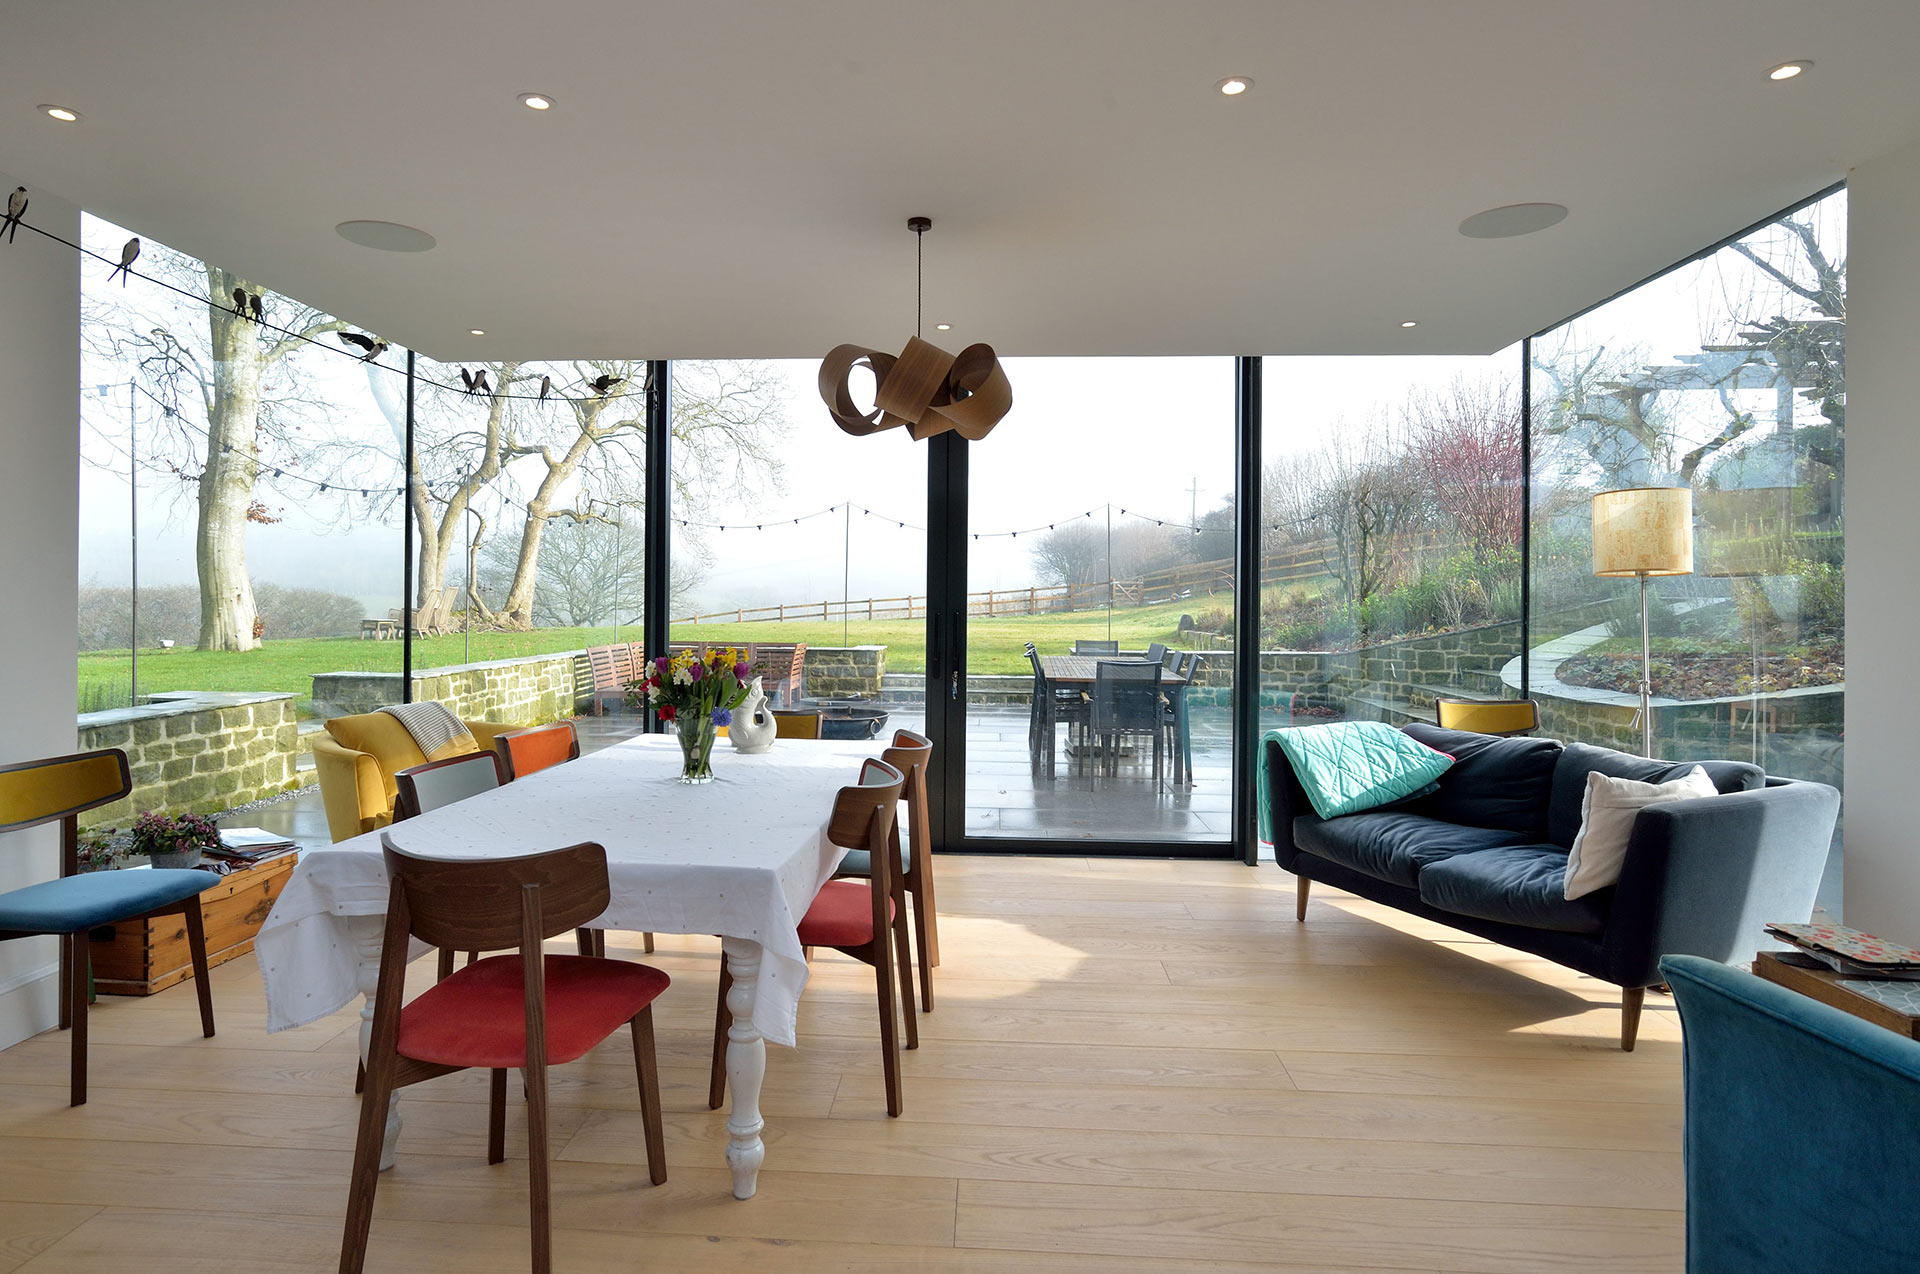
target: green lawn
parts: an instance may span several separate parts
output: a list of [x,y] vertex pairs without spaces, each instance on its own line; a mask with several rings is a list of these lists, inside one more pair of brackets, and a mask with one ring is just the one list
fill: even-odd
[[[257,650],[241,654],[180,649],[142,652],[139,669],[141,694],[184,690],[289,692],[298,696],[301,713],[309,711],[312,675],[332,671],[401,671],[401,642],[337,639],[268,640]],[[1045,653],[1064,653],[1076,638],[1106,638],[1109,628],[1104,610],[1060,615],[977,617],[969,621],[969,668],[979,675],[1026,672],[1023,644],[1030,640]],[[809,622],[677,625],[672,639],[734,644],[801,641],[824,647],[844,644],[840,622]],[[611,628],[544,628],[528,632],[475,632],[471,638],[471,658],[476,661],[516,658],[611,642]],[[1154,641],[1180,647],[1179,616],[1206,610],[1206,598],[1113,612],[1112,635],[1124,648],[1139,649]],[[844,629],[845,643],[888,645],[887,669],[892,672],[925,671],[925,626],[922,621],[876,620],[850,622]],[[79,658],[80,706],[124,705],[128,678],[127,651],[84,652]],[[418,669],[466,662],[466,638],[456,634],[414,640],[414,664]],[[639,641],[638,627],[622,628],[621,641]]]

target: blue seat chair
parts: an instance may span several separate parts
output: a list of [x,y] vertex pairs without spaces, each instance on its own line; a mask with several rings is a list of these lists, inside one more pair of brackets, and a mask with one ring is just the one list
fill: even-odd
[[120,749],[108,749],[0,766],[0,835],[56,822],[61,828],[60,877],[0,894],[0,941],[35,936],[57,936],[60,941],[60,1027],[71,1031],[70,1105],[85,1104],[87,1092],[87,1014],[90,973],[89,932],[97,927],[178,913],[184,917],[204,1036],[215,1033],[199,894],[220,880],[214,873],[192,870],[135,869],[77,874],[78,814],[126,797],[132,788],[127,758]]
[[1920,1196],[1920,1043],[1724,964],[1693,956],[1668,956],[1658,966],[1672,989],[1684,1029],[1687,1274],[1747,1274],[1764,1270],[1809,1273],[1920,1270],[1920,1225],[1915,1224],[1914,1199]]

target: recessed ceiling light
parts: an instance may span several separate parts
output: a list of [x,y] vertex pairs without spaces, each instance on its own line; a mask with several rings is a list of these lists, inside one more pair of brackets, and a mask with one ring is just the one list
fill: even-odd
[[78,111],[60,105],[43,103],[36,108],[48,116],[60,122],[78,122],[82,117]]
[[1407,320],[1400,323],[1400,327],[1404,329],[1409,329],[1417,327],[1417,321],[1411,320]]
[[1796,78],[1815,64],[1809,59],[1801,59],[1782,63],[1771,68],[1766,74],[1771,81],[1782,81]]
[[1457,228],[1463,236],[1479,239],[1497,239],[1532,234],[1556,225],[1568,216],[1568,208],[1554,203],[1521,203],[1494,208],[1476,214],[1462,221]]
[[519,96],[518,101],[527,108],[537,111],[546,111],[552,108],[554,104],[553,99],[545,94],[535,93],[527,93]]
[[474,328],[476,329],[469,329],[469,335],[477,337],[485,336],[487,332],[483,329]]
[[376,250],[394,252],[425,252],[436,246],[437,242],[434,236],[422,230],[396,223],[374,220],[350,220],[336,224],[336,233],[351,243]]
[[947,331],[951,330],[952,325],[948,323],[937,323],[935,326],[937,331]]
[[1241,95],[1247,92],[1253,85],[1251,78],[1243,76],[1230,76],[1218,82],[1216,87],[1221,94],[1229,97]]

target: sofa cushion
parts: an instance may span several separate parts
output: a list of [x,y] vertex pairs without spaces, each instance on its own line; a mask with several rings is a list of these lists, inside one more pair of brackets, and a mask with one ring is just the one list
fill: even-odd
[[[1392,810],[1366,812],[1328,820],[1303,815],[1294,820],[1294,839],[1298,848],[1387,882],[1414,888],[1424,869],[1451,856],[1528,842],[1529,835],[1505,830],[1456,825],[1405,811]],[[1565,854],[1560,861],[1564,877]]]
[[1533,928],[1578,933],[1597,933],[1604,928],[1611,888],[1570,900],[1563,897],[1568,853],[1554,845],[1534,844],[1493,848],[1457,855],[1427,866],[1420,873],[1418,887],[1422,901],[1439,909],[1483,919]]
[[1428,723],[1411,723],[1401,728],[1407,735],[1430,747],[1454,757],[1456,763],[1438,779],[1438,792],[1409,803],[1406,809],[1444,821],[1524,832],[1533,840],[1544,839],[1554,771],[1563,746],[1556,739],[1499,737],[1442,728]]
[[1764,788],[1766,775],[1760,767],[1746,763],[1726,761],[1673,761],[1645,758],[1572,741],[1565,745],[1554,768],[1546,840],[1569,850],[1580,830],[1588,774],[1597,771],[1608,776],[1658,784],[1682,778],[1696,765],[1702,767],[1720,794]]
[[1264,739],[1279,744],[1316,813],[1325,820],[1390,805],[1430,789],[1435,779],[1452,765],[1452,759],[1381,722],[1351,721],[1271,730]]

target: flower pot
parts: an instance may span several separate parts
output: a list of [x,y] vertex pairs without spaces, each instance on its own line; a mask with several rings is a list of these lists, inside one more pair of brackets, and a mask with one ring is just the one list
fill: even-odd
[[177,852],[150,852],[148,856],[152,867],[156,869],[190,869],[195,867],[201,862],[202,852],[200,848],[196,847],[191,849]]
[[708,783],[714,780],[711,756],[717,736],[717,728],[709,716],[689,715],[677,718],[675,725],[683,756],[683,766],[679,781],[688,784]]

